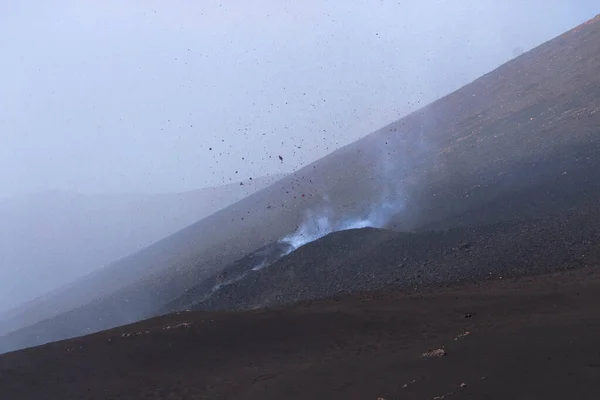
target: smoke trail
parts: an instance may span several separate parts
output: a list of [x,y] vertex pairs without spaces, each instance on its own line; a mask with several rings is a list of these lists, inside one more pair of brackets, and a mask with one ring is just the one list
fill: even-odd
[[288,253],[302,246],[335,231],[369,227],[378,228],[384,228],[390,222],[393,217],[404,210],[406,202],[405,188],[401,178],[422,152],[427,149],[427,142],[421,133],[410,140],[404,135],[392,134],[373,143],[365,151],[371,154],[372,159],[377,160],[378,168],[372,169],[374,186],[374,190],[379,192],[378,200],[373,201],[366,207],[368,211],[361,215],[339,215],[331,205],[328,196],[324,196],[322,206],[307,211],[301,224],[295,232],[283,238],[278,242],[291,245]]
[[[202,303],[208,299],[220,290],[225,287],[235,283],[243,279],[248,275],[253,272],[257,271],[269,265],[270,265],[265,258],[249,269],[232,278],[219,282],[215,283],[210,290],[205,293],[198,301],[198,303]],[[190,303],[187,307],[191,306],[194,303]]]
[[[221,273],[208,281],[213,285],[206,289],[203,296],[196,303],[201,303],[207,300],[222,289],[237,282],[262,269],[270,266],[293,250],[289,244],[280,242],[276,242],[262,248],[251,254],[237,261],[237,262],[225,269],[225,273]],[[191,307],[195,302],[187,305],[187,307]],[[222,278],[225,276],[229,277],[226,279]]]

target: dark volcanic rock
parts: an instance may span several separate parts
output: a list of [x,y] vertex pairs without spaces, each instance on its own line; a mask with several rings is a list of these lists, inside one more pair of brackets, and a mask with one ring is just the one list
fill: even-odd
[[289,244],[278,241],[265,246],[225,268],[219,272],[187,290],[184,295],[167,305],[163,311],[166,313],[179,310],[183,310],[193,306],[193,303],[202,302],[227,286],[244,279],[264,268],[268,267],[288,253],[292,251],[293,247]]
[[193,309],[242,309],[268,307],[327,297],[340,293],[375,290],[391,286],[404,290],[412,290],[474,282],[494,278],[504,278],[543,273],[584,266],[594,265],[600,261],[600,212],[596,206],[555,216],[525,221],[520,220],[484,226],[415,233],[401,233],[369,228],[336,232],[302,247],[268,267],[221,288],[208,297],[198,299]]

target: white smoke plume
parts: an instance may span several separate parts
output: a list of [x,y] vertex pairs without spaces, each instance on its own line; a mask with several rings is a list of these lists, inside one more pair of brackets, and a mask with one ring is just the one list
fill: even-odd
[[279,242],[289,244],[291,247],[287,254],[306,244],[325,236],[333,232],[351,229],[356,229],[368,227],[377,228],[382,228],[389,222],[392,217],[403,209],[404,205],[403,201],[392,201],[388,199],[384,199],[377,203],[372,205],[367,215],[349,216],[343,215],[339,217],[331,206],[327,197],[324,197],[324,204],[316,210],[314,209],[308,210],[302,223],[295,232],[281,239]]
[[[406,170],[410,161],[406,154],[399,155],[397,151],[403,153],[407,151],[407,138],[403,136],[391,137],[380,141],[371,148],[373,158],[377,160],[379,167],[373,170],[375,175],[373,179],[380,191],[379,201],[375,201],[367,207],[368,213],[361,215],[341,215],[332,207],[328,196],[324,196],[322,205],[315,209],[310,209],[306,213],[303,221],[296,231],[278,241],[292,246],[288,253],[306,244],[336,231],[369,227],[376,228],[383,228],[388,224],[393,216],[404,210],[406,202],[402,182],[397,179],[401,172]],[[423,150],[427,146],[420,134],[413,141],[418,142],[415,149]]]
[[[209,292],[204,295],[200,302],[205,301],[225,286],[238,282],[250,274],[268,267],[283,257],[300,247],[336,231],[369,227],[382,228],[389,222],[392,217],[403,209],[404,205],[403,201],[392,201],[385,199],[373,205],[367,215],[361,216],[337,216],[326,195],[323,204],[316,209],[308,210],[302,223],[295,232],[279,240],[279,243],[287,244],[287,249],[273,259],[269,260],[263,258],[251,268],[239,275],[226,281],[217,283]],[[255,255],[265,257],[267,256],[258,251]]]

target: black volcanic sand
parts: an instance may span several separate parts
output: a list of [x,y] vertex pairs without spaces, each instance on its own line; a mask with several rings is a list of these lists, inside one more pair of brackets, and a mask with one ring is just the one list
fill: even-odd
[[381,289],[392,285],[398,289],[407,290],[460,284],[496,278],[538,274],[600,264],[600,208],[589,207],[559,215],[525,221],[514,221],[485,226],[450,229],[438,232],[400,233],[369,228],[336,232],[302,247],[268,267],[253,272],[249,262],[246,274],[241,278],[210,292],[196,287],[183,296],[189,302],[193,293],[198,293],[192,309],[222,310],[268,307],[327,297],[338,293]]
[[[261,399],[341,399],[516,399],[600,399],[600,352],[597,341],[600,334],[600,270],[596,267],[512,280],[496,280],[454,288],[407,294],[396,290],[357,294],[285,309],[236,313],[182,312],[91,335],[7,354],[0,356],[0,390],[3,400],[82,399]],[[442,348],[445,356],[425,358],[421,354]]]

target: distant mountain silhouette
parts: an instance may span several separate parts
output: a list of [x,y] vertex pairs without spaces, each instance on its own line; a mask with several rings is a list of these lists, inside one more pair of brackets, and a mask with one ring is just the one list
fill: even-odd
[[175,194],[143,194],[87,195],[57,191],[51,191],[0,200],[0,219],[2,226],[0,237],[0,252],[2,256],[0,268],[0,311],[36,297],[87,274],[100,267],[137,251],[207,216],[280,179],[284,175],[275,175],[231,184]]

